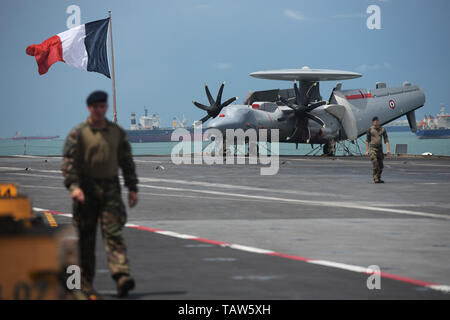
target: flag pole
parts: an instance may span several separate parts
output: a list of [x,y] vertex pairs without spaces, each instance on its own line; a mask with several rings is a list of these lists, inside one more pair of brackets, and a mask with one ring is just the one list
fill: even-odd
[[114,59],[113,41],[112,32],[112,24],[111,11],[108,11],[109,19],[110,39],[111,53],[112,73],[113,96],[113,119],[114,123],[117,123],[117,118],[116,99],[116,93],[115,78]]

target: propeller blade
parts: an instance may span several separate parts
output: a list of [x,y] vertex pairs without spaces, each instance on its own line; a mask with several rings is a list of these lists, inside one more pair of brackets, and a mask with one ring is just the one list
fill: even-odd
[[306,129],[305,131],[306,135],[305,139],[306,137],[306,143],[309,143],[310,141],[311,134],[310,131],[309,127],[308,127],[306,123]]
[[295,79],[294,83],[294,87],[295,99],[298,106],[302,105],[302,103],[300,99],[301,97],[301,95],[297,85],[297,81]]
[[292,109],[295,111],[296,109],[293,104],[289,101],[280,96],[278,96],[278,98],[283,104]]
[[314,103],[307,106],[306,111],[307,112],[309,112],[323,105],[325,105],[328,103],[325,101],[319,101],[321,102]]
[[224,81],[220,87],[217,97],[216,102],[217,105],[220,105],[221,104],[222,94],[224,87],[225,83]]
[[307,100],[309,100],[310,94],[312,89],[316,86],[317,86],[317,82],[314,82],[308,89],[307,94],[306,92],[306,96]]
[[287,137],[286,140],[288,141],[292,139],[294,137],[295,137],[299,128],[299,124],[300,124],[299,118],[297,118],[295,124],[295,128],[292,134],[290,135],[292,136]]
[[199,120],[200,121],[203,123],[207,121],[207,120],[211,118],[212,117],[208,115]]
[[324,128],[325,128],[325,124],[322,119],[321,119],[318,117],[308,113],[306,113],[305,116],[309,119],[313,121],[314,121],[320,125]]
[[215,102],[212,96],[206,83],[205,84],[205,91],[208,99],[211,106],[215,105]]
[[227,106],[238,99],[238,97],[233,97],[229,99],[222,104],[220,105],[220,109],[221,109]]
[[192,101],[195,106],[205,111],[208,111],[209,109],[209,107],[195,101]]

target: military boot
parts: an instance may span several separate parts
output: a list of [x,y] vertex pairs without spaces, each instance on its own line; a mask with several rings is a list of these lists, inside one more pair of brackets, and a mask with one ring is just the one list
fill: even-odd
[[127,296],[128,295],[128,291],[133,290],[135,286],[135,282],[133,278],[130,275],[126,274],[121,274],[114,277],[117,283],[117,293],[119,298],[122,298]]
[[[82,285],[81,292],[78,292],[82,294],[78,296],[77,295],[77,299],[83,300],[85,299],[88,300],[101,300],[103,299],[101,295],[94,289],[91,283],[87,281],[82,279]],[[84,297],[84,299],[82,297],[83,295]]]

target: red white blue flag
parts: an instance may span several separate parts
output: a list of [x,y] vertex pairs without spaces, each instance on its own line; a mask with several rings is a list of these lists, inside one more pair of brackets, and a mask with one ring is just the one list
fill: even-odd
[[38,71],[40,75],[44,75],[55,62],[62,61],[76,68],[88,71],[101,73],[110,78],[107,54],[107,37],[109,18],[100,20],[81,25],[68,30],[49,38],[40,44],[27,46],[26,53],[31,56],[34,56],[38,65]]

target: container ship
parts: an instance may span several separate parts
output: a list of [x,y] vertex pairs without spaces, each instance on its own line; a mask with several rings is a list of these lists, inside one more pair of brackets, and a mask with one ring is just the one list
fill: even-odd
[[130,129],[126,131],[130,142],[138,143],[151,142],[171,142],[171,136],[174,131],[178,128],[184,128],[190,132],[192,137],[194,130],[193,126],[186,127],[187,120],[183,116],[183,120],[179,122],[176,117],[173,118],[172,123],[172,127],[161,127],[160,122],[160,118],[158,114],[149,115],[147,109],[144,109],[144,115],[139,118],[139,121],[136,120],[136,114],[131,112],[131,120]]
[[450,139],[450,114],[446,114],[444,105],[443,104],[440,112],[436,117],[430,116],[432,115],[425,116],[424,120],[419,124],[416,134],[419,139]]

